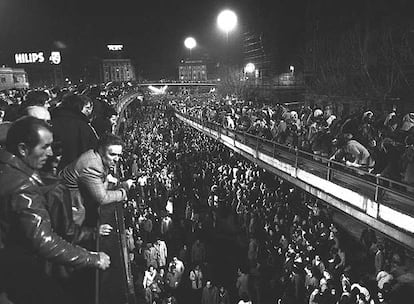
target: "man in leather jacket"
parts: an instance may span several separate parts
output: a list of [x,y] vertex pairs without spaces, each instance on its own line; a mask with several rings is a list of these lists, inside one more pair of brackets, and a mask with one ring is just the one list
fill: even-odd
[[25,117],[15,121],[8,131],[5,150],[0,150],[0,289],[4,290],[13,303],[68,303],[67,298],[62,292],[58,284],[45,274],[42,265],[45,260],[78,268],[91,267],[106,269],[110,263],[109,257],[105,253],[88,251],[81,247],[72,245],[60,237],[52,230],[49,215],[45,207],[45,199],[40,188],[43,184],[37,172],[52,154],[51,145],[53,141],[52,133],[49,125],[43,121],[32,117]]

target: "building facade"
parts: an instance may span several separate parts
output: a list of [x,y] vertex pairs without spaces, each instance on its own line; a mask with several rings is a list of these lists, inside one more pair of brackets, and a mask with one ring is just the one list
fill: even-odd
[[178,70],[179,81],[186,82],[196,82],[207,81],[207,66],[204,61],[200,60],[182,60],[179,65]]
[[101,74],[103,82],[118,82],[135,81],[136,79],[134,69],[130,59],[102,59],[102,72]]
[[15,89],[20,89],[29,88],[29,83],[27,74],[25,70],[20,68],[0,67],[0,90],[10,89],[17,88]]

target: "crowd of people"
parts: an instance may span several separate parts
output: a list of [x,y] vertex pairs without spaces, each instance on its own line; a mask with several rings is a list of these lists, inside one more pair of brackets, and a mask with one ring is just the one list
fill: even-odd
[[[66,90],[59,93],[43,90],[22,91],[14,90],[2,95],[1,107],[0,170],[1,187],[0,196],[0,292],[2,303],[88,303],[94,298],[90,288],[93,284],[93,269],[107,269],[112,261],[107,253],[98,250],[95,243],[98,236],[105,236],[111,233],[113,227],[106,224],[98,226],[96,214],[99,206],[125,199],[127,192],[133,183],[131,179],[122,183],[112,180],[112,185],[108,188],[107,177],[122,153],[123,144],[121,139],[111,133],[112,127],[111,117],[113,113],[110,102],[103,97],[116,90],[123,92],[126,88],[86,88],[80,91],[80,86],[77,91]],[[106,122],[99,133],[98,123],[100,119]],[[100,109],[107,112],[110,116],[98,115]]]
[[158,103],[157,107],[142,107],[138,110],[134,111],[136,121],[126,129],[125,136],[128,148],[122,166],[122,174],[136,178],[136,188],[131,191],[131,199],[127,204],[127,221],[131,239],[130,245],[132,263],[137,296],[149,303],[156,303],[173,302],[194,301],[199,303],[204,293],[203,289],[205,281],[206,253],[205,244],[199,239],[207,222],[203,220],[196,208],[192,204],[200,204],[194,197],[190,203],[189,192],[189,174],[187,165],[179,143],[182,135],[173,118],[166,114],[166,106]]
[[[127,117],[120,137],[113,134],[117,114],[111,101],[103,96],[122,96],[129,88],[95,88],[55,96],[46,91],[31,91],[21,95],[12,93],[2,109],[0,165],[0,223],[0,303],[91,303],[93,299],[94,269],[109,270],[115,257],[97,249],[97,242],[111,239],[120,229],[102,220],[104,207],[120,204],[125,208],[125,236],[135,295],[138,301],[150,304],[196,303],[209,304],[252,303],[401,303],[403,283],[407,278],[403,255],[385,241],[377,240],[371,230],[361,237],[361,258],[355,258],[339,230],[321,204],[306,197],[297,189],[237,155],[221,144],[176,119],[167,99],[147,96],[147,102],[137,102],[127,109]],[[101,303],[115,303],[109,292],[100,299]]]
[[333,105],[308,107],[303,106],[293,110],[282,104],[260,104],[230,99],[221,99],[205,96],[176,103],[177,107],[181,112],[203,120],[215,122],[227,128],[250,133],[289,147],[295,147],[305,151],[341,162],[350,167],[356,167],[384,177],[410,185],[414,185],[414,168],[413,164],[414,138],[414,113],[400,113],[395,106],[387,112],[381,113],[368,109],[360,109],[354,113],[347,115],[340,113],[335,113]]
[[[401,261],[402,255],[387,243],[372,236],[371,229],[367,237],[364,233],[360,259],[346,258],[351,249],[341,242],[341,235],[331,218],[317,203],[303,205],[303,198],[299,191],[277,179],[271,178],[263,170],[228,151],[225,147],[189,128],[172,121],[166,123],[150,114],[150,120],[131,133],[131,141],[138,141],[136,154],[141,155],[140,150],[161,152],[166,157],[162,166],[157,152],[148,154],[152,161],[139,164],[147,181],[152,180],[151,185],[164,185],[159,188],[143,183],[139,198],[143,198],[141,212],[136,212],[137,208],[133,207],[137,221],[141,223],[137,226],[139,244],[138,249],[148,269],[143,272],[143,286],[148,304],[162,294],[173,295],[182,300],[182,294],[177,293],[174,286],[182,284],[188,295],[198,296],[194,289],[199,289],[198,298],[203,303],[227,303],[225,298],[237,303],[272,303],[278,300],[282,303],[382,303],[395,301],[396,292],[400,287],[399,278],[406,273]],[[235,258],[238,268],[237,273],[230,274],[233,284],[226,284],[207,268],[217,262],[213,259],[206,259],[206,253],[212,248],[203,244],[206,231],[226,234],[233,229],[237,230],[242,253],[240,259]],[[148,231],[147,217],[151,217],[151,223],[159,223],[159,228],[150,232],[162,237],[162,224],[165,217],[170,218],[182,236],[178,241],[164,236],[166,244],[175,244],[177,254],[168,262],[158,263],[155,256],[161,256],[152,242],[143,241]],[[155,202],[149,193],[162,193],[162,187],[166,192],[161,202]],[[233,225],[223,230],[223,221],[233,217]],[[167,176],[174,176],[175,182],[161,179],[163,169]],[[176,263],[180,264],[178,273],[170,270]],[[160,131],[157,126],[168,126],[169,131]],[[159,238],[152,236],[157,245]],[[148,277],[152,285],[148,287]],[[142,159],[138,156],[131,159]],[[164,143],[166,137],[169,143]]]

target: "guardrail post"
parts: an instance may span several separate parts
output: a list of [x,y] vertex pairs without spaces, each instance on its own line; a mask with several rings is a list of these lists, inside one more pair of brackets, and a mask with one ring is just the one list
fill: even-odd
[[380,192],[381,190],[379,186],[380,180],[380,178],[377,174],[376,178],[376,182],[375,193],[374,200],[377,204],[377,208],[376,215],[379,220],[380,217],[380,200],[383,200],[380,197]]
[[378,174],[376,177],[376,182],[375,191],[374,200],[378,203],[380,191],[379,183],[380,181]]
[[328,160],[328,164],[326,165],[328,165],[327,176],[327,181],[330,181],[331,179],[331,160]]
[[295,169],[299,168],[298,167],[298,157],[299,151],[297,147],[295,147]]

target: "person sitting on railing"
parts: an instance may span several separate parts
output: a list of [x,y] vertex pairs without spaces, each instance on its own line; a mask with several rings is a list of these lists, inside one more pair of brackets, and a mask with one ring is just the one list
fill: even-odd
[[[375,164],[374,160],[371,156],[367,148],[357,141],[353,139],[352,134],[344,134],[342,139],[339,144],[339,148],[330,159],[340,161],[345,160],[346,166],[351,167],[358,168],[369,171],[373,171],[372,170]],[[348,160],[352,159],[353,161]]]

